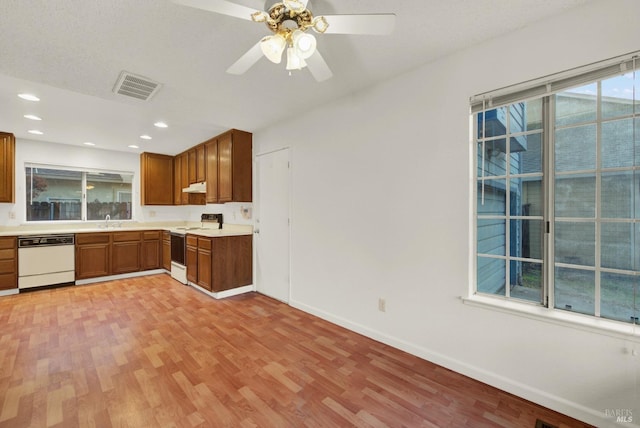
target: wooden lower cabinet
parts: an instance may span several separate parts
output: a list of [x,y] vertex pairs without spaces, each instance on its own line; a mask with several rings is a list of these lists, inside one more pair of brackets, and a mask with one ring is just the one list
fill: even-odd
[[197,270],[198,274],[197,279],[197,284],[206,289],[212,292],[212,283],[211,278],[212,270],[212,253],[211,249],[212,243],[212,238],[198,238],[197,261]]
[[161,231],[121,231],[117,232],[101,232],[76,234],[76,279],[85,279],[156,269],[160,268],[162,258],[161,239],[160,241]]
[[112,270],[112,274],[119,274],[140,271],[142,266],[141,259],[141,232],[115,232],[112,237],[112,261],[111,266]]
[[253,252],[252,247],[253,239],[252,235],[242,235],[240,236],[233,236],[213,238],[212,243],[212,290],[217,292],[252,284],[253,280],[252,259]]
[[17,280],[17,241],[16,237],[0,237],[0,290],[6,290],[15,289],[18,287]]
[[162,262],[162,250],[161,231],[146,231],[142,233],[143,238],[142,243],[142,251],[141,270],[149,270],[161,268]]
[[111,249],[111,233],[102,232],[100,233],[90,233],[76,234],[75,243],[75,276],[76,280],[81,279],[86,279],[110,275],[111,269],[111,259],[110,255]]
[[162,268],[168,271],[172,270],[171,269],[171,237],[170,232],[166,231],[162,231],[162,248],[161,252],[162,262]]
[[186,251],[185,258],[187,277],[187,281],[194,283],[198,283],[198,236],[186,234]]
[[210,238],[187,235],[187,279],[203,288],[212,292],[219,292],[251,284],[253,279],[252,262],[252,247],[253,237],[249,235],[218,237]]

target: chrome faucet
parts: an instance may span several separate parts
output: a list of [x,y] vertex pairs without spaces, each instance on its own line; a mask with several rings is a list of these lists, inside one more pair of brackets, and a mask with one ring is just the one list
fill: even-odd
[[110,216],[108,213],[105,217],[105,228],[108,228],[108,225],[110,220]]

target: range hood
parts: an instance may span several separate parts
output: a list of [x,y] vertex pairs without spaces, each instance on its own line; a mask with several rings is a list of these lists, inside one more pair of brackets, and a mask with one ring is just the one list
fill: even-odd
[[206,193],[206,182],[200,182],[198,183],[193,183],[189,185],[189,187],[184,188],[183,187],[182,192],[187,193]]

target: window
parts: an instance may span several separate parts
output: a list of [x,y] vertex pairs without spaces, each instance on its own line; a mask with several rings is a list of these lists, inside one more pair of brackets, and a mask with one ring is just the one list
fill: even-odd
[[632,57],[586,72],[491,98],[484,96],[472,100],[476,165],[476,272],[475,291],[479,294],[530,303],[607,319],[639,324],[640,303],[640,73],[637,69],[636,58]]
[[86,171],[41,165],[26,165],[25,169],[26,177],[26,213],[27,221],[104,220],[107,214],[113,220],[128,220],[132,218],[131,205],[132,184],[133,173]]

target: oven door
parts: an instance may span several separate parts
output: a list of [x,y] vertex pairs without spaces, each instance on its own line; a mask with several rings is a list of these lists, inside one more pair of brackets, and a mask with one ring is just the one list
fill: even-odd
[[185,235],[177,233],[171,233],[171,261],[177,263],[181,265],[185,265],[185,253],[186,249],[185,240]]

